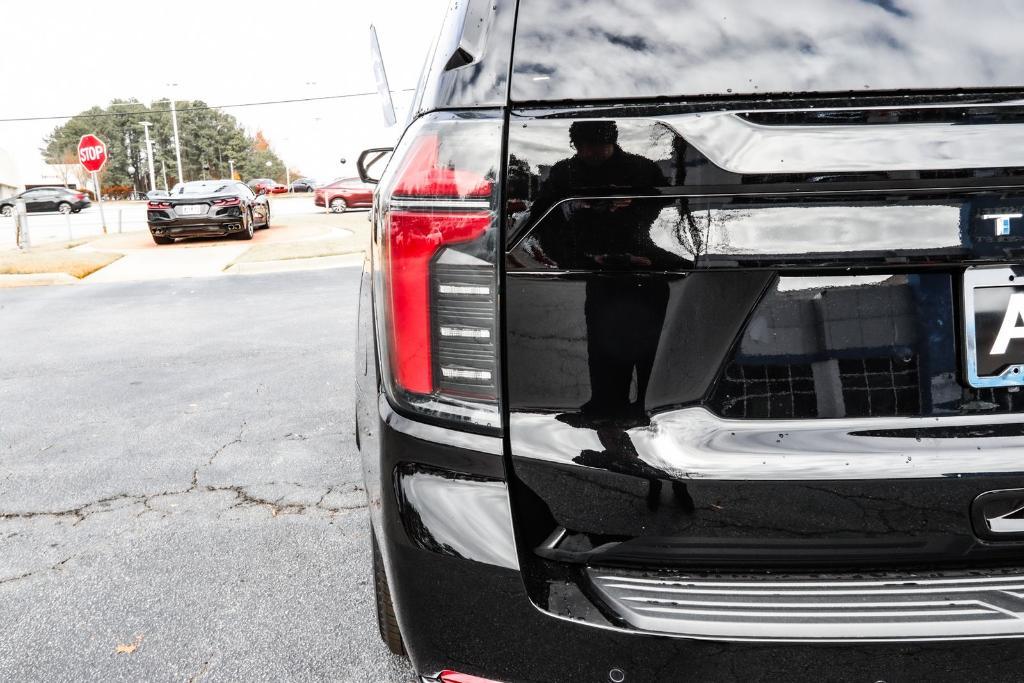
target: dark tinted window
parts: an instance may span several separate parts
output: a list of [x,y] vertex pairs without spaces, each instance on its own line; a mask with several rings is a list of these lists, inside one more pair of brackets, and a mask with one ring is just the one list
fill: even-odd
[[229,184],[222,181],[193,181],[180,184],[173,189],[172,194],[177,195],[206,195],[220,193],[233,188]]
[[1019,36],[1024,20],[1024,2],[1010,0],[712,0],[520,0],[511,93],[513,100],[610,99],[728,93],[841,92],[870,90],[1014,87],[1024,85],[1024,47]]

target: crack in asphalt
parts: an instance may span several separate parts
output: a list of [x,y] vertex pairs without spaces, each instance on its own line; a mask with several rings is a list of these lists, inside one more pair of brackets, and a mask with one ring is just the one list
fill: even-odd
[[200,485],[195,483],[186,489],[170,490],[147,494],[121,494],[106,497],[64,510],[40,511],[0,512],[0,521],[40,518],[75,518],[74,527],[92,515],[115,511],[122,508],[101,507],[117,501],[130,501],[145,508],[140,514],[160,511],[152,506],[152,501],[157,498],[207,492],[232,492],[238,500],[227,509],[253,505],[267,506],[276,515],[282,512],[300,513],[315,510],[331,513],[337,513],[360,509],[367,507],[365,502],[354,505],[326,505],[322,502],[332,493],[344,487],[351,487],[350,492],[363,491],[362,485],[355,482],[346,482],[330,486],[315,503],[281,502],[288,496],[287,492],[274,499],[266,498],[251,493],[247,489],[260,486],[287,486],[304,489],[313,487],[292,482],[263,482],[254,484],[236,485]]
[[[92,515],[122,509],[109,507],[114,503],[127,501],[132,505],[142,505],[144,509],[138,513],[137,517],[149,512],[162,512],[152,505],[153,500],[161,497],[180,496],[203,492],[232,492],[237,500],[229,509],[252,505],[267,506],[274,517],[282,513],[303,514],[314,509],[332,514],[365,508],[365,502],[353,505],[327,505],[323,502],[333,493],[354,493],[364,490],[360,482],[343,482],[327,486],[315,503],[283,502],[290,492],[286,492],[274,499],[261,497],[247,490],[256,487],[286,486],[301,489],[309,489],[314,487],[298,482],[263,482],[248,484],[214,485],[200,483],[200,473],[211,465],[226,450],[234,445],[243,443],[247,424],[244,419],[239,427],[237,436],[216,448],[203,464],[193,469],[189,486],[183,489],[175,489],[143,494],[123,493],[105,497],[63,510],[7,512],[0,511],[0,521],[26,519],[41,517],[58,518],[75,518],[72,526],[76,526]],[[285,437],[307,439],[308,435],[290,434]],[[347,487],[349,491],[341,491]]]
[[31,577],[42,572],[55,571],[59,571],[63,570],[65,564],[76,556],[69,556],[64,559],[50,566],[39,569],[31,570],[18,575],[8,577],[0,578],[0,585],[3,585]]

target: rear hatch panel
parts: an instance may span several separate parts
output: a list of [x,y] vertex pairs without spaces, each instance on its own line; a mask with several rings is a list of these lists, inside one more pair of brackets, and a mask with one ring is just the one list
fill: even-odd
[[[998,234],[993,215],[1024,210],[1024,179],[1018,166],[963,167],[1013,159],[995,143],[1018,132],[1021,107],[989,103],[996,95],[971,101],[930,96],[888,107],[852,107],[850,98],[703,104],[688,112],[679,105],[519,110],[510,117],[508,150],[505,312],[509,432],[521,553],[543,573],[568,564],[755,570],[920,567],[1016,562],[1024,551],[1019,539],[981,541],[971,518],[972,501],[985,491],[1024,487],[1019,387],[971,387],[964,374],[963,274],[967,269],[1012,265],[1024,258],[1024,221],[1011,218],[1009,234]],[[849,154],[844,168],[834,153],[806,148],[827,143],[830,124],[846,138],[868,140],[876,130],[908,143],[882,156]],[[711,112],[756,127],[747,149],[738,149],[715,137],[732,126],[689,127],[697,113]],[[579,151],[588,138],[614,138],[618,147],[607,162],[591,163]],[[968,140],[989,151],[972,162],[942,153]],[[789,172],[786,157],[767,162],[787,136],[801,145]],[[913,127],[931,126],[930,138]]]

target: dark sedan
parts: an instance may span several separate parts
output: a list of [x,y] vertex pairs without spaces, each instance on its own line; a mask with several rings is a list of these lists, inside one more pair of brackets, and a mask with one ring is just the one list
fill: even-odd
[[313,192],[316,188],[317,184],[315,180],[310,178],[302,178],[291,182],[290,187],[290,192]]
[[189,181],[174,187],[169,197],[151,200],[147,205],[147,222],[154,241],[160,245],[172,243],[175,238],[225,236],[246,240],[252,239],[255,229],[269,228],[270,210],[268,198],[256,194],[243,183],[231,180]]
[[91,204],[90,199],[85,193],[79,192],[62,187],[40,187],[27,190],[17,195],[0,201],[0,215],[9,217],[15,212],[17,200],[22,199],[25,203],[27,212],[49,212],[54,211],[62,214],[77,213]]

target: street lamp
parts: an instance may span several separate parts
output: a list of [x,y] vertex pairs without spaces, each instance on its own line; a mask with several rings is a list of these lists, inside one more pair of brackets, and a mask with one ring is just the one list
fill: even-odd
[[153,144],[150,137],[149,127],[153,125],[150,121],[142,121],[138,124],[144,127],[145,135],[145,140],[147,148],[147,157],[150,182],[150,189],[155,191],[156,187],[155,172],[153,158]]
[[[176,106],[173,96],[170,100],[170,109],[172,120],[173,134],[178,176],[178,182],[184,182],[181,160],[180,143],[178,129],[178,125],[176,113]],[[177,87],[178,83],[168,83],[167,86],[173,88]]]

